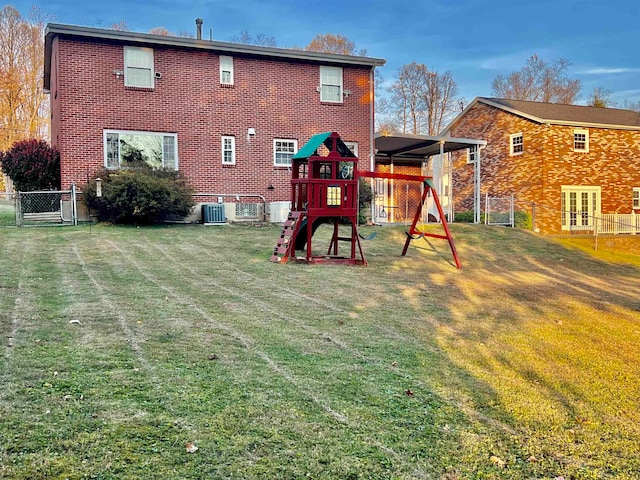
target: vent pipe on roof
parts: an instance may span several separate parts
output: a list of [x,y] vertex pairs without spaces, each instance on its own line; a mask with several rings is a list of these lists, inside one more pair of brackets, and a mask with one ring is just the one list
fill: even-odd
[[204,23],[202,19],[200,18],[196,18],[195,23],[196,23],[197,33],[197,39],[200,40],[202,39],[202,24]]

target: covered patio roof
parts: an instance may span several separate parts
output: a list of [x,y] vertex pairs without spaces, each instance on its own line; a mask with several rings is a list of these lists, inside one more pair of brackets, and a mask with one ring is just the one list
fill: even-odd
[[388,161],[414,163],[421,161],[431,156],[468,148],[474,145],[483,146],[487,144],[486,140],[454,138],[405,134],[399,134],[387,135],[379,134],[375,136],[376,162],[385,163]]

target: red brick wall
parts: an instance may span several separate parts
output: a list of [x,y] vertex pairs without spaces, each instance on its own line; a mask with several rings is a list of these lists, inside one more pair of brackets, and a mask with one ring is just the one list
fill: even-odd
[[[390,190],[388,196],[385,200],[385,210],[387,210],[387,218],[389,222],[411,222],[421,202],[422,194],[422,183],[418,181],[411,181],[394,179],[389,181]],[[392,170],[390,164],[377,164],[376,171],[382,173],[391,173],[411,175],[422,175],[422,170],[420,165],[394,165]]]
[[[58,89],[58,47],[59,43],[57,37],[52,43],[50,89],[50,104],[51,126],[51,145],[59,148],[59,124],[58,120],[60,116],[60,105]],[[68,183],[64,183],[64,188],[68,187]]]
[[[82,186],[88,176],[104,165],[103,129],[178,133],[179,170],[186,174],[198,192],[219,193],[250,193],[266,195],[267,201],[289,200],[291,174],[288,169],[273,166],[273,138],[296,139],[300,149],[313,134],[336,130],[344,141],[358,142],[360,169],[368,169],[370,150],[370,119],[369,68],[349,67],[343,68],[344,88],[352,92],[341,105],[321,104],[316,88],[319,84],[319,65],[250,58],[234,57],[234,87],[221,87],[219,81],[219,56],[215,53],[174,48],[154,48],[154,70],[162,75],[152,90],[124,88],[124,77],[117,78],[113,70],[124,70],[123,45],[61,38],[54,49],[58,56],[57,75],[51,86],[54,142],[61,151],[62,186],[66,188],[72,181]],[[236,166],[221,166],[221,135],[233,135],[236,139]],[[248,137],[247,128],[255,128],[256,136]],[[275,190],[266,190],[271,183]]]
[[[451,137],[474,138],[486,140],[488,145],[481,152],[481,184],[482,206],[484,210],[484,195],[488,193],[494,196],[515,194],[516,209],[532,213],[532,203],[536,203],[536,226],[542,233],[561,233],[561,185],[601,186],[601,213],[631,213],[632,188],[640,186],[640,132],[589,127],[589,153],[573,152],[573,133],[577,126],[542,125],[496,108],[478,102],[451,130]],[[460,153],[454,156],[454,203],[456,212],[473,209],[473,166],[466,164],[466,153]],[[509,155],[509,134],[523,132],[524,154],[513,156]]]

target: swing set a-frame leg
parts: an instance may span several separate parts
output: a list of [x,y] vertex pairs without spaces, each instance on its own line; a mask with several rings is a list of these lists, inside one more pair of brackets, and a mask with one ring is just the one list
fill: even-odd
[[[418,238],[425,237],[429,237],[447,239],[454,258],[455,264],[458,269],[462,268],[458,254],[445,216],[437,194],[435,189],[431,183],[430,179],[423,180],[424,189],[420,203],[418,206],[410,229],[407,233],[407,238],[401,256],[405,256],[411,241],[415,239],[414,235],[419,235]],[[415,227],[421,217],[423,207],[429,192],[431,192],[445,233],[445,235],[434,234],[420,231]]]

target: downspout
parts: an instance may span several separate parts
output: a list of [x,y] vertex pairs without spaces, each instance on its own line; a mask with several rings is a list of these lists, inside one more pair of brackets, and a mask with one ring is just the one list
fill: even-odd
[[[440,177],[438,183],[438,189],[437,194],[440,199],[443,199],[443,192],[444,178],[443,180],[444,174],[444,146],[445,140],[441,138],[440,143]],[[440,222],[443,222],[443,219],[440,219]]]
[[[372,66],[370,72],[370,171],[375,172],[375,142],[374,144],[375,128],[374,119],[375,109],[374,103],[375,97],[375,66]],[[372,223],[376,224],[375,211],[375,201],[376,193],[374,189],[375,179],[371,178],[369,181],[372,195],[370,207],[371,211],[371,219]]]
[[477,151],[477,157],[475,173],[475,203],[476,203],[474,207],[475,213],[474,223],[478,224],[481,223],[481,159],[481,150],[478,144]]

